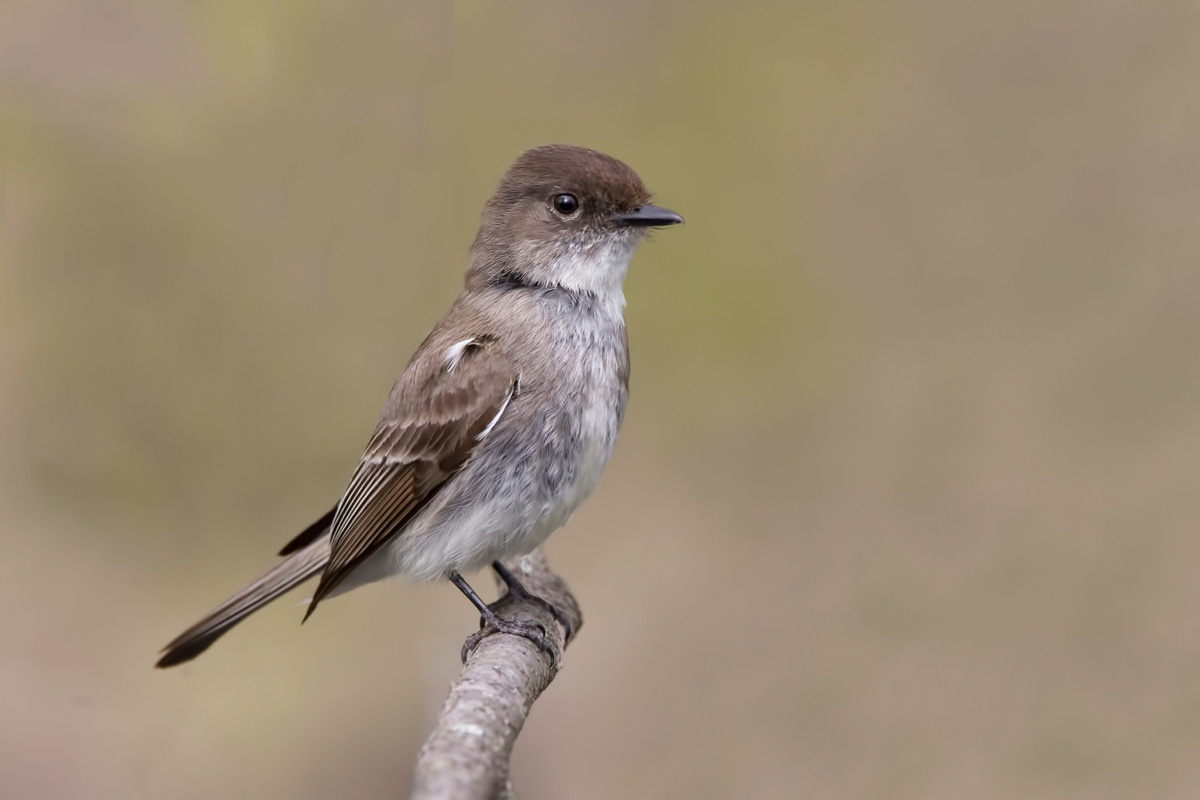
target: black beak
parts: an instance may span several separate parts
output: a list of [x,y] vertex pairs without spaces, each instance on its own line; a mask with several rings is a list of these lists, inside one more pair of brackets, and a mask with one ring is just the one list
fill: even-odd
[[627,213],[620,213],[612,215],[609,219],[621,225],[647,227],[666,226],[683,223],[684,219],[678,214],[665,208],[650,204],[644,204]]

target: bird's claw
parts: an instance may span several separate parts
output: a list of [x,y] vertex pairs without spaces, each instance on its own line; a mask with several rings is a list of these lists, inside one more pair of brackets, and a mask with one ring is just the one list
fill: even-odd
[[557,661],[557,650],[550,641],[544,627],[537,623],[506,620],[493,613],[490,619],[486,616],[481,617],[479,630],[472,634],[465,640],[460,653],[461,659],[465,665],[468,656],[485,637],[497,632],[521,637],[530,641],[542,651],[550,656],[552,662]]

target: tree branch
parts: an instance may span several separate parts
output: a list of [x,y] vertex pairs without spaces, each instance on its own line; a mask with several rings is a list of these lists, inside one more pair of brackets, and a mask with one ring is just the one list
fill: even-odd
[[[559,671],[567,634],[548,608],[533,601],[506,593],[493,607],[503,618],[537,623],[545,629],[554,657],[523,637],[493,633],[484,637],[468,655],[463,671],[451,688],[435,727],[420,751],[416,765],[412,797],[416,800],[486,800],[515,798],[509,775],[509,763],[513,747],[533,704]],[[570,622],[575,634],[582,624],[581,609],[565,583],[550,571],[540,548],[527,557],[504,561],[529,592],[553,604]]]

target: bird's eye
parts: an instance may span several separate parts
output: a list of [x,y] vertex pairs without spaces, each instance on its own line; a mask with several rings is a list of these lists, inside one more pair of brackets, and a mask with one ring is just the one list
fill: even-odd
[[575,195],[567,193],[562,193],[553,197],[552,204],[555,211],[564,216],[569,216],[577,211],[579,207],[579,201]]

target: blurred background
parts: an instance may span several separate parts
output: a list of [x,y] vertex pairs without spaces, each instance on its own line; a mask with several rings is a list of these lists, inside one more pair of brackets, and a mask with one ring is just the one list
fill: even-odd
[[516,783],[525,798],[1192,798],[1200,796],[1200,228],[1200,6],[1187,0],[670,2],[448,4],[319,0],[7,0],[0,11],[0,795],[13,798],[389,798],[405,795],[415,754],[458,668],[458,647],[477,619],[453,587],[383,583],[335,600],[301,628],[300,591],[247,622],[191,666],[153,671],[158,647],[271,562],[274,550],[328,507],[343,489],[397,371],[457,293],[482,203],[520,150],[547,142],[583,143],[625,159],[688,225],[659,233],[637,256],[626,287],[634,365],[631,407],[615,458],[593,498],[547,550],[580,599],[587,624],[517,744]]

